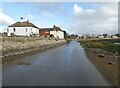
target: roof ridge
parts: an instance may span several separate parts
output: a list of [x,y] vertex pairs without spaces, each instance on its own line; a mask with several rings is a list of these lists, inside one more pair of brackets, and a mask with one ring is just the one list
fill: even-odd
[[40,29],[32,23],[28,21],[23,21],[25,22],[17,22],[13,24],[8,26],[9,27],[32,27]]

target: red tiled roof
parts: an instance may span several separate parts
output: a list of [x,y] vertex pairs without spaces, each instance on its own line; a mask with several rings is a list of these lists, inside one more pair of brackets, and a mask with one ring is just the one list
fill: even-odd
[[40,31],[63,31],[60,29],[61,28],[54,25],[53,28],[40,28]]
[[30,22],[29,21],[26,21],[22,22],[17,22],[7,27],[31,27],[38,28],[39,30],[39,28]]
[[40,31],[53,31],[53,28],[40,28]]

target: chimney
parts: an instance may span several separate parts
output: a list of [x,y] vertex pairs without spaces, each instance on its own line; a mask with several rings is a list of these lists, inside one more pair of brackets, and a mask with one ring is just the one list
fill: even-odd
[[20,20],[20,22],[23,22],[23,17],[21,17]]
[[21,17],[21,20],[23,20],[23,17]]
[[55,25],[52,27],[55,28]]

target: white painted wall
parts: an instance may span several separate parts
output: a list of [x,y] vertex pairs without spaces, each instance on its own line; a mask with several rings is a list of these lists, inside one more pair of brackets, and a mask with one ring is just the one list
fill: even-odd
[[101,35],[99,36],[97,37],[99,38],[103,38],[105,37]]
[[60,31],[50,31],[50,34],[53,34],[56,39],[58,35],[59,38],[64,38],[64,32]]
[[119,37],[116,36],[112,36],[113,39],[117,39]]
[[[11,33],[14,33],[15,35],[22,36],[29,36],[33,34],[39,34],[39,29],[31,27],[11,27],[7,27],[9,28],[5,28],[3,31],[3,32],[7,32],[8,34],[8,36],[11,36]],[[14,29],[14,28],[15,28],[15,32]],[[9,31],[7,31],[7,30],[8,30]]]

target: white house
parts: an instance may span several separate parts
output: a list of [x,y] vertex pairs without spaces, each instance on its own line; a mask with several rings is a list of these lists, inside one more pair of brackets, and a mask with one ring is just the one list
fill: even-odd
[[3,30],[3,33],[7,35],[8,36],[14,36],[12,35],[19,36],[31,36],[35,35],[33,36],[39,35],[39,28],[27,20],[28,21],[23,21],[17,22],[9,26]]
[[64,33],[61,31],[50,31],[50,34],[54,35],[55,38],[64,38]]
[[54,25],[53,28],[52,32],[51,30],[50,32],[50,36],[51,34],[55,36],[54,37],[58,38],[62,38],[60,39],[64,38],[64,33],[61,29],[61,28]]
[[104,38],[104,36],[102,35],[98,35],[98,38]]
[[115,35],[112,35],[111,38],[113,39],[117,39],[119,37]]

